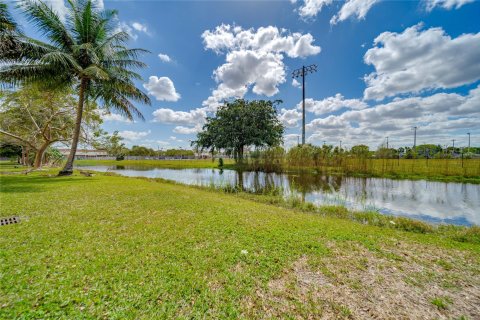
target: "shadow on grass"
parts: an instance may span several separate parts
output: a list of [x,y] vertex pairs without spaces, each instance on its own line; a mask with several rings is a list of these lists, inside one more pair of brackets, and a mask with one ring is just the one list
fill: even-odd
[[77,183],[83,184],[91,182],[90,178],[84,178],[76,176],[63,177],[53,176],[33,176],[35,177],[24,175],[0,175],[0,193],[18,193],[22,192],[26,193],[33,192],[44,192],[53,187],[62,187],[63,183],[65,186]]

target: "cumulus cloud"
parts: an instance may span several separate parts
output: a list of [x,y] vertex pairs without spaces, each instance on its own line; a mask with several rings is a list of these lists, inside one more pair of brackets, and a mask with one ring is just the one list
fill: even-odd
[[347,0],[343,5],[338,13],[331,18],[330,24],[334,25],[351,17],[355,17],[360,20],[361,19],[365,19],[366,15],[373,5],[379,2],[379,0]]
[[349,123],[342,118],[337,116],[332,115],[325,118],[319,118],[315,119],[308,124],[306,126],[306,130],[310,130],[311,131],[321,129],[325,130],[326,129],[343,129],[347,127]]
[[442,28],[432,28],[422,31],[422,25],[419,24],[408,28],[401,33],[385,32],[379,35],[374,42],[374,47],[368,50],[364,57],[365,63],[373,66],[375,71],[364,77],[367,87],[364,92],[364,99],[381,99],[399,94],[412,92],[417,93],[424,90],[444,88],[454,88],[480,80],[480,33],[474,34],[464,34],[452,39]]
[[291,128],[293,127],[297,127],[299,122],[302,118],[302,113],[298,111],[295,109],[286,109],[282,108],[280,113],[278,117],[281,122],[287,127]]
[[[340,22],[346,20],[352,17],[359,19],[364,19],[371,7],[381,0],[348,0],[343,3],[341,8],[338,13],[333,16],[330,21],[330,25],[334,25]],[[298,13],[303,20],[312,20],[321,12],[324,7],[331,5],[335,1],[331,0],[303,0],[303,3],[297,10]],[[293,3],[297,3],[295,2],[291,1]]]
[[297,88],[301,88],[301,84],[298,80],[294,79],[292,81],[292,86]]
[[[313,18],[319,13],[320,13],[324,6],[330,5],[334,1],[332,0],[304,0],[303,5],[298,8],[298,12],[300,16],[304,19],[309,19]],[[295,2],[297,1],[293,2],[291,3],[297,3]]]
[[179,93],[177,93],[173,83],[170,78],[166,77],[161,77],[159,78],[155,76],[150,76],[148,83],[143,84],[144,88],[159,101],[178,101],[181,97]]
[[114,31],[115,33],[120,32],[124,32],[128,34],[133,40],[137,40],[138,39],[138,35],[134,32],[133,28],[127,23],[123,21],[120,21]]
[[254,29],[244,29],[240,27],[222,24],[213,30],[207,30],[202,34],[205,50],[211,50],[220,55],[226,55],[226,61],[213,72],[214,78],[218,85],[209,98],[203,102],[203,105],[214,110],[222,100],[232,97],[241,97],[248,92],[250,87],[255,94],[270,96],[278,94],[278,86],[286,81],[285,76],[285,66],[282,59],[286,56],[293,58],[302,58],[317,54],[321,51],[320,47],[313,44],[314,40],[312,34],[290,33],[286,30],[271,26]]
[[214,76],[217,83],[223,83],[225,87],[233,90],[237,90],[249,85],[253,84],[253,92],[257,94],[271,96],[278,93],[278,85],[285,82],[285,73],[284,66],[282,61],[283,57],[279,54],[263,52],[249,50],[243,51],[235,51],[228,54],[226,59],[226,63],[215,70]]
[[201,108],[194,109],[187,112],[183,111],[175,111],[171,109],[165,108],[161,108],[153,111],[154,121],[155,122],[167,124],[190,125],[204,124],[205,120],[207,114],[205,109]]
[[134,30],[142,32],[144,33],[148,33],[148,30],[146,25],[144,24],[142,24],[138,22],[133,22],[132,25],[133,29],[136,29]]
[[131,131],[127,130],[125,131],[119,131],[118,134],[120,136],[126,140],[131,142],[133,141],[137,141],[149,135],[151,132],[150,130],[146,131]]
[[170,57],[166,54],[164,54],[160,53],[159,55],[158,53],[158,57],[159,57],[161,61],[168,63],[172,61]]
[[[326,98],[322,100],[316,100],[309,98],[305,99],[305,109],[310,112],[319,115],[330,113],[337,111],[343,108],[354,109],[363,109],[369,107],[366,103],[360,100],[356,99],[345,99],[343,95],[337,93],[335,96]],[[302,102],[297,103],[297,109],[302,110]]]
[[298,144],[300,139],[300,135],[296,134],[287,134],[283,136],[284,140],[284,146],[287,147],[292,147]]
[[452,8],[458,9],[464,5],[470,3],[474,2],[474,0],[425,0],[427,12],[428,11],[432,11],[435,7],[440,7],[444,9],[449,10],[454,9]]
[[121,122],[126,123],[131,123],[132,121],[125,117],[119,114],[107,112],[104,112],[100,114],[100,115],[103,121]]
[[133,40],[137,40],[138,38],[138,33],[142,33],[149,34],[147,26],[138,22],[136,22],[128,23],[123,21],[119,21],[116,28],[113,32],[118,32],[122,31],[128,33]]
[[[374,147],[382,143],[386,136],[390,137],[391,145],[402,146],[411,145],[413,135],[412,126],[418,126],[417,138],[418,143],[425,143],[444,144],[456,136],[466,137],[466,132],[480,133],[480,110],[478,106],[480,102],[480,86],[478,86],[465,95],[454,93],[437,93],[429,96],[419,97],[397,98],[390,102],[373,105],[363,109],[346,111],[338,115],[330,115],[324,118],[318,118],[311,121],[306,128],[311,135],[308,141],[314,143],[318,143],[325,140],[329,142],[342,140],[351,146],[362,143]],[[459,146],[463,145],[459,137]]]
[[202,129],[203,128],[199,125],[198,125],[194,127],[176,126],[173,130],[174,133],[189,135],[187,134],[195,134],[201,131]]

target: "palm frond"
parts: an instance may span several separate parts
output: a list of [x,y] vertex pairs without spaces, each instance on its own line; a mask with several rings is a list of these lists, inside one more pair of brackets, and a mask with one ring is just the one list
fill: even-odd
[[36,26],[55,46],[59,46],[66,50],[67,50],[74,44],[74,40],[61,20],[58,14],[50,7],[42,1],[28,0],[23,0],[19,2],[19,7],[24,10],[28,20]]

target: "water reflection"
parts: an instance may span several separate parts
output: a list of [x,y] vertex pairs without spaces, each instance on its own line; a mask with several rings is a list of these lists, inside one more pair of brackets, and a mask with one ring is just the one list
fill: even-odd
[[242,190],[259,193],[265,193],[273,189],[280,189],[286,195],[294,194],[300,196],[305,201],[314,203],[318,205],[341,205],[358,210],[374,210],[384,214],[401,215],[437,223],[443,222],[461,225],[480,224],[480,185],[459,183],[449,183],[428,181],[396,180],[380,178],[359,178],[306,173],[288,174],[282,174],[258,172],[239,172],[232,170],[206,169],[166,169],[132,166],[95,166],[87,169],[102,171],[109,170],[127,176],[138,176],[167,179],[186,184],[208,186],[236,187]]

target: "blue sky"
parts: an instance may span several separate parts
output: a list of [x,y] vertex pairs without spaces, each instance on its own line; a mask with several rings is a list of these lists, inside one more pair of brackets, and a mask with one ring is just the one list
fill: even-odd
[[[98,1],[100,6],[119,11],[118,27],[132,34],[131,46],[148,49],[152,53],[141,58],[149,67],[140,71],[145,80],[137,85],[150,93],[152,106],[139,106],[147,121],[130,123],[116,114],[104,115],[104,128],[110,132],[118,129],[128,146],[136,144],[157,148],[187,147],[204,122],[205,116],[211,114],[225,98],[243,97],[250,99],[281,99],[284,103],[279,107],[280,118],[287,126],[285,141],[286,146],[296,143],[300,128],[301,113],[297,106],[301,99],[301,89],[292,84],[291,71],[303,65],[318,64],[318,72],[307,77],[307,141],[319,145],[325,142],[336,145],[340,142],[349,147],[363,142],[376,149],[388,135],[391,146],[411,145],[413,141],[413,126],[419,126],[417,143],[451,144],[454,138],[457,146],[466,146],[467,132],[471,132],[472,145],[480,145],[480,24],[480,2],[463,0],[388,1],[366,0],[334,1],[330,0],[258,1]],[[64,5],[62,0],[49,0],[53,7],[61,13]],[[26,33],[35,34],[28,25],[24,25]]]

